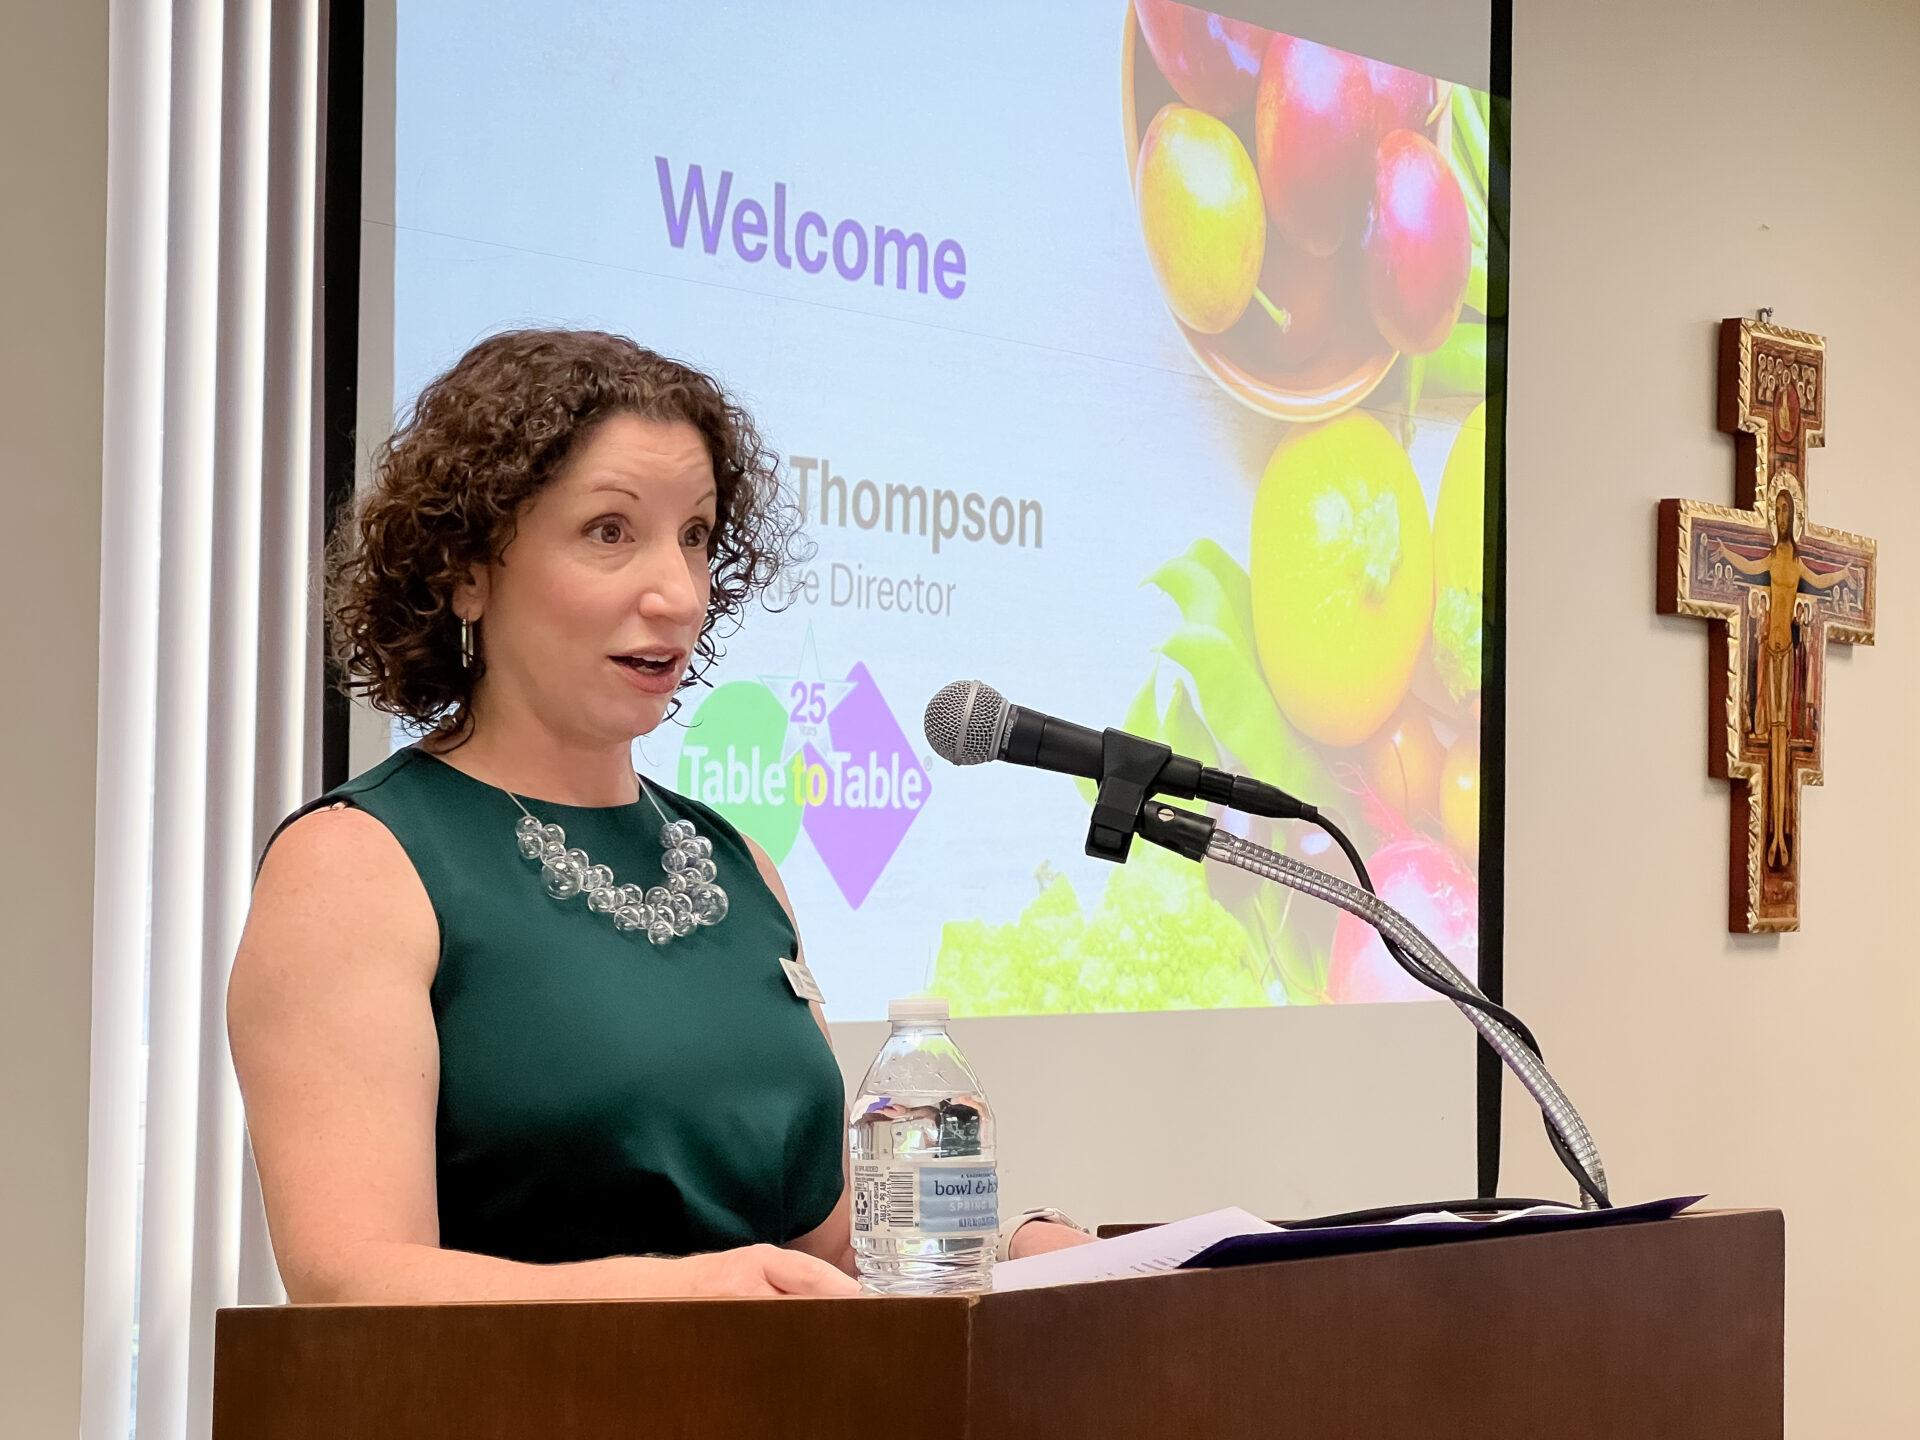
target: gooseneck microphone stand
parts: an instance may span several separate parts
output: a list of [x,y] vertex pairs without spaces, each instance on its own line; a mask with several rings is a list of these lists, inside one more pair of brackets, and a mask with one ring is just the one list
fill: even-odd
[[[1477,988],[1410,920],[1377,898],[1362,858],[1350,839],[1315,807],[1273,786],[1176,757],[1168,745],[1114,729],[1099,732],[1009,705],[997,691],[977,681],[959,681],[942,688],[927,705],[924,730],[935,752],[958,766],[1001,760],[1094,779],[1098,785],[1085,849],[1089,856],[1120,864],[1127,859],[1135,834],[1194,861],[1212,859],[1329,903],[1354,915],[1379,933],[1389,954],[1413,979],[1458,1006],[1540,1106],[1552,1149],[1578,1185],[1584,1209],[1612,1208],[1605,1173],[1596,1145],[1576,1110],[1543,1063],[1538,1044],[1524,1023]],[[1251,814],[1314,823],[1339,844],[1359,880],[1358,886],[1219,828],[1206,815],[1168,804],[1162,795],[1199,800]]]
[[1212,859],[1345,909],[1380,933],[1390,952],[1415,978],[1453,1000],[1540,1106],[1558,1153],[1580,1187],[1582,1208],[1610,1208],[1604,1168],[1597,1147],[1576,1109],[1545,1066],[1528,1031],[1481,992],[1414,924],[1368,891],[1290,857],[1219,828],[1205,816],[1149,798],[1139,810],[1134,830],[1143,838],[1192,860]]

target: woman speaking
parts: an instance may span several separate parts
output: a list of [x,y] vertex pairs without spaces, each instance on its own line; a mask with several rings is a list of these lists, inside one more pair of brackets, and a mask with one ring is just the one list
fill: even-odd
[[[279,1268],[293,1301],[386,1301],[852,1293],[842,1084],[821,1013],[790,990],[778,961],[801,953],[791,908],[769,857],[710,809],[638,777],[630,753],[716,658],[715,626],[732,623],[781,575],[797,526],[752,420],[706,375],[607,333],[547,331],[494,335],[429,384],[377,459],[374,481],[330,557],[326,599],[337,658],[350,684],[374,706],[426,729],[426,738],[299,812],[269,844],[229,986],[229,1030]],[[1019,1229],[1020,1253],[1083,1238],[1044,1221]]]

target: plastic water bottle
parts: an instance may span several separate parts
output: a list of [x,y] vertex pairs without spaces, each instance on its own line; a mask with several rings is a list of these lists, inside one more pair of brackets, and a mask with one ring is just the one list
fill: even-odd
[[947,1031],[948,1005],[944,999],[907,999],[889,1004],[890,1035],[870,1068],[852,1108],[850,1143],[852,1178],[852,1244],[864,1288],[884,1294],[941,1294],[987,1289],[990,1283],[999,1222],[993,1115],[977,1079]]

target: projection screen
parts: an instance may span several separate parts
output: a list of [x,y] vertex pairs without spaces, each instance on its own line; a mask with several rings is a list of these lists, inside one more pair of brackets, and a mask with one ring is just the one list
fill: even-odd
[[[713,372],[747,405],[778,453],[812,553],[767,607],[753,610],[676,721],[634,747],[641,771],[717,808],[778,861],[850,1076],[870,1059],[889,997],[942,994],[1001,1114],[1007,1197],[1125,1221],[1232,1202],[1282,1215],[1473,1188],[1472,1033],[1451,1006],[1423,997],[1354,921],[1138,844],[1124,868],[1084,856],[1091,785],[1001,764],[960,771],[933,757],[920,731],[921,707],[948,680],[978,677],[1019,703],[1095,727],[1117,725],[1290,788],[1338,817],[1360,843],[1381,889],[1470,972],[1479,963],[1482,783],[1489,263],[1489,19],[1485,3],[1270,0],[1217,14],[1164,3],[918,5],[401,3],[369,8],[361,298],[361,450],[367,454],[422,385],[484,334],[524,325],[610,328]],[[1342,874],[1339,853],[1305,827],[1226,821]],[[376,721],[356,732],[359,765],[411,738]]]

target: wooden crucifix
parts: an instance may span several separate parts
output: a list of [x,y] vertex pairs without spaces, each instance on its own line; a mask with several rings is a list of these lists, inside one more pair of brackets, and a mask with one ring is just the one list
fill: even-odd
[[1729,930],[1739,934],[1799,929],[1801,855],[1800,786],[1823,783],[1825,643],[1874,643],[1876,547],[1872,539],[1811,524],[1807,504],[1807,452],[1825,443],[1824,338],[1752,320],[1728,319],[1721,326],[1718,424],[1736,438],[1735,508],[1673,498],[1659,502],[1658,612],[1693,616],[1710,622],[1709,772],[1731,783]]

